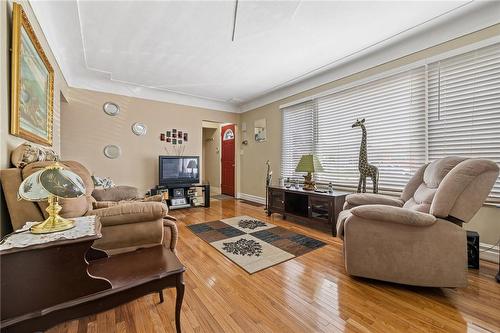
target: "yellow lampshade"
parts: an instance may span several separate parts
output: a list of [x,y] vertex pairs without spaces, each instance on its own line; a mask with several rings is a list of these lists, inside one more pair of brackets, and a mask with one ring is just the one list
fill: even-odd
[[324,171],[319,160],[317,157],[311,154],[307,154],[309,155],[303,155],[300,160],[295,170],[297,172],[308,172],[312,173]]

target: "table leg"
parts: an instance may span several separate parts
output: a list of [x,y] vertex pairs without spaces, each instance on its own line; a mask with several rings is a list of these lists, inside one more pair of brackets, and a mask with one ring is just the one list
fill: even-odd
[[159,293],[160,304],[164,302],[163,290],[161,290],[157,293]]
[[183,279],[183,275],[182,273],[178,276],[176,286],[176,306],[175,315],[176,331],[177,333],[181,333],[180,317],[185,287]]

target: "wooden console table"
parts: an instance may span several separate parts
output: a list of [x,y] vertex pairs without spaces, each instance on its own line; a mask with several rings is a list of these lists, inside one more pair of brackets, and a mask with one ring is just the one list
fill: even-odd
[[162,289],[175,287],[177,291],[175,319],[177,332],[181,332],[180,321],[180,314],[184,292],[183,273],[185,269],[173,252],[161,245],[109,257],[103,252],[92,248],[93,241],[101,237],[100,229],[102,225],[96,218],[94,234],[74,239],[61,239],[31,246],[0,250],[1,276],[1,332],[28,332],[43,331],[57,324],[80,317],[104,311],[151,293],[159,293],[161,303],[163,299]]
[[338,216],[343,207],[345,197],[350,193],[335,191],[332,193],[323,193],[298,189],[287,188],[280,186],[270,186],[268,189],[268,217],[273,213],[278,213],[282,214],[284,218],[290,216],[303,221],[314,223],[319,223],[331,225],[332,235],[336,237],[336,224]]

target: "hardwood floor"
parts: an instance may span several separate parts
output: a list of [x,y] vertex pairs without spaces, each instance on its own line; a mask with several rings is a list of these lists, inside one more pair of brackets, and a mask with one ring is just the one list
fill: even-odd
[[[482,261],[480,271],[471,270],[469,274],[469,287],[462,289],[416,288],[351,277],[346,275],[343,265],[341,240],[321,231],[283,220],[277,215],[267,218],[262,208],[232,200],[213,200],[211,209],[199,208],[172,212],[178,219],[179,232],[178,255],[187,268],[185,275],[186,290],[181,318],[183,332],[345,332],[500,332],[500,284],[495,283],[496,265]],[[187,229],[186,225],[239,215],[249,215],[325,241],[329,245],[302,256],[254,274],[249,275]],[[65,323],[53,328],[48,332],[175,332],[174,315],[174,290],[165,290],[165,303],[158,305],[158,294],[153,294],[106,312]]]

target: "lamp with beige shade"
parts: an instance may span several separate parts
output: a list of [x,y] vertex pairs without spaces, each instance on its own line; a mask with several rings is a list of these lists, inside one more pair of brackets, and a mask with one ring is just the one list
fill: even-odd
[[312,178],[312,174],[316,172],[322,172],[323,169],[319,160],[317,157],[311,154],[307,154],[302,156],[295,170],[297,172],[307,172],[307,175],[303,176],[304,178],[304,184],[303,189],[308,191],[312,191],[316,190],[315,182]]

